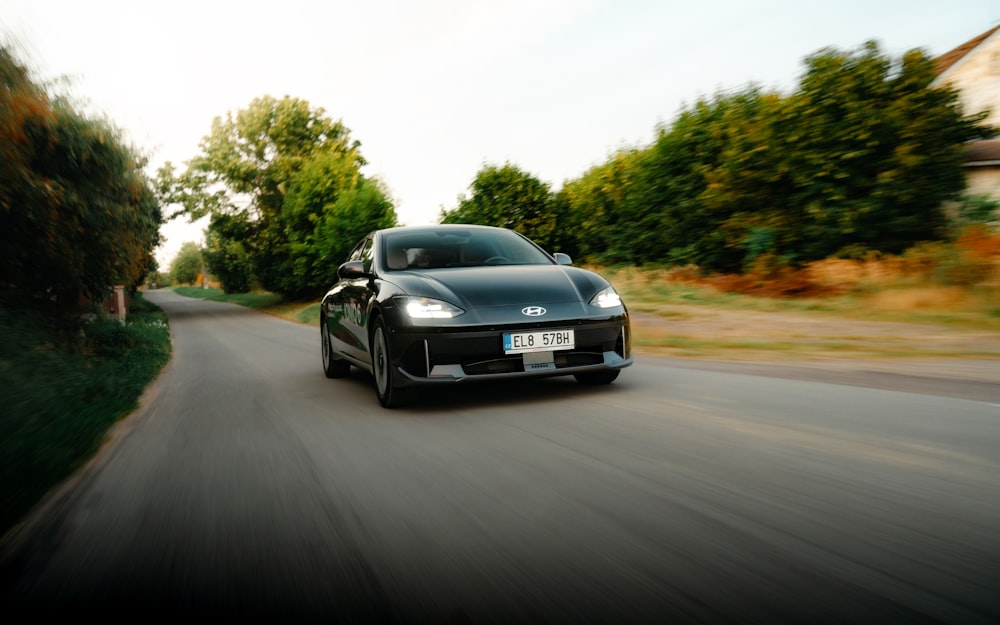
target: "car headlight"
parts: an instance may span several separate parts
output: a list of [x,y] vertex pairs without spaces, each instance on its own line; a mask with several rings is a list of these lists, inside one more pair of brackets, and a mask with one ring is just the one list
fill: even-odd
[[401,307],[406,313],[409,318],[416,319],[446,319],[456,317],[465,313],[465,310],[444,301],[428,298],[409,297],[405,298],[401,298]]
[[621,298],[614,289],[614,288],[610,286],[598,292],[590,301],[590,305],[600,308],[610,308],[617,307],[622,305]]

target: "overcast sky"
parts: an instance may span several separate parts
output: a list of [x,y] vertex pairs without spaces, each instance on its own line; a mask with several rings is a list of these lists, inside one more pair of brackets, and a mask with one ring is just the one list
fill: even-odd
[[[0,0],[0,35],[34,71],[37,80],[68,78],[68,92],[123,129],[128,139],[151,158],[150,174],[167,160],[180,167],[198,153],[198,142],[209,132],[213,118],[245,108],[255,97],[298,97],[347,125],[369,162],[365,174],[383,179],[390,191],[402,223],[435,222],[442,208],[453,209],[483,165],[512,163],[559,189],[564,180],[576,178],[618,149],[649,144],[659,123],[669,124],[681,108],[721,90],[741,89],[751,83],[788,93],[797,86],[805,57],[827,46],[852,52],[871,39],[894,57],[916,47],[938,56],[1000,23],[998,0],[765,0],[604,0],[220,1]],[[156,254],[164,269],[184,241],[200,241],[203,225],[176,220],[163,228],[168,241]]]

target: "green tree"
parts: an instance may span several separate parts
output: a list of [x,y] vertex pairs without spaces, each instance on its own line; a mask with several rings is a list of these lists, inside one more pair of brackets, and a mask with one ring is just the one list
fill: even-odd
[[282,218],[289,241],[290,256],[274,266],[282,267],[282,276],[275,278],[286,280],[285,292],[298,297],[317,297],[336,280],[336,270],[359,239],[372,230],[398,225],[396,214],[387,191],[378,180],[364,177],[352,163],[341,155],[326,153],[312,158],[294,178],[282,209]]
[[185,242],[181,247],[171,263],[170,270],[170,275],[173,282],[179,284],[195,284],[198,280],[198,276],[202,273],[203,262],[201,249],[196,242]]
[[952,222],[954,232],[959,232],[970,226],[981,225],[991,230],[1000,232],[1000,202],[991,198],[988,194],[966,194],[959,199]]
[[[14,220],[12,213],[24,209],[16,205],[29,198],[32,191],[42,194],[45,184],[32,164],[36,136],[39,131],[55,123],[55,115],[45,91],[32,81],[27,69],[6,47],[0,47],[0,209],[5,220]],[[14,258],[21,250],[11,243],[19,239],[21,233],[5,228],[0,233],[4,244],[0,246],[0,253],[5,263],[13,263]]]
[[32,83],[24,67],[18,64],[9,51],[0,49],[0,184],[0,269],[8,283],[29,292],[73,305],[82,294],[101,300],[116,282],[135,288],[155,264],[152,252],[159,242],[159,228],[162,221],[159,204],[143,171],[146,162],[109,121],[82,117],[66,97],[50,98],[43,89]]
[[579,178],[565,182],[558,195],[558,201],[568,205],[568,216],[563,220],[572,225],[569,229],[576,234],[572,246],[585,259],[596,262],[617,262],[632,256],[631,244],[624,250],[617,231],[628,187],[622,176],[624,165],[629,157],[624,152],[618,152],[605,163],[592,167]]
[[722,271],[738,271],[763,255],[775,255],[785,234],[798,228],[789,207],[794,191],[788,159],[794,135],[788,131],[802,124],[802,120],[789,114],[785,98],[773,93],[765,93],[752,85],[744,91],[718,96],[710,107],[711,113],[704,121],[711,130],[706,139],[709,143],[702,152],[711,158],[701,157],[698,167],[702,183],[688,226],[700,224],[708,234],[692,248],[696,264]]
[[303,264],[302,271],[309,276],[312,284],[324,288],[328,287],[336,280],[336,271],[340,263],[345,260],[355,244],[371,230],[399,226],[388,192],[379,180],[362,178],[357,185],[341,193],[332,205],[327,205],[317,222],[315,234],[316,243],[314,247],[311,265]]
[[576,213],[572,212],[572,205],[563,188],[551,195],[550,211],[555,217],[555,227],[552,232],[550,240],[542,245],[550,252],[561,252],[567,254],[576,261],[581,258],[581,242],[582,238]]
[[[213,121],[211,133],[202,140],[200,154],[188,162],[185,171],[178,174],[169,162],[157,174],[157,191],[164,202],[177,206],[179,213],[195,219],[207,214],[230,214],[246,226],[241,243],[252,263],[254,275],[265,289],[294,296],[315,291],[321,272],[317,266],[318,250],[327,244],[317,237],[316,228],[341,193],[365,185],[359,169],[366,164],[357,141],[352,140],[348,129],[339,121],[330,120],[322,108],[313,109],[304,100],[288,97],[278,99],[267,96],[253,100],[247,108]],[[218,245],[226,247],[225,227],[218,226]],[[317,184],[317,172],[330,173],[330,178]],[[371,228],[370,224],[358,224],[361,229]]]
[[896,60],[882,53],[876,43],[868,42],[855,52],[824,49],[806,59],[806,70],[797,92],[787,98],[765,97],[727,123],[731,131],[721,159],[708,174],[709,188],[702,197],[711,211],[731,213],[724,226],[725,246],[735,250],[762,243],[761,233],[768,230],[774,253],[794,262],[815,260],[848,251],[872,250],[897,254],[920,241],[939,240],[947,236],[945,203],[958,198],[965,186],[961,152],[965,141],[989,136],[994,130],[980,124],[985,114],[964,115],[956,90],[929,87],[935,76],[933,60],[915,49]]
[[459,204],[455,209],[441,211],[440,218],[441,223],[472,223],[497,226],[513,229],[531,238],[540,245],[549,249],[555,240],[559,229],[558,214],[554,211],[553,198],[549,185],[514,165],[507,163],[502,166],[486,165],[479,171],[470,186],[471,196],[459,196]]
[[243,215],[216,213],[211,216],[209,225],[206,231],[206,245],[203,255],[208,268],[221,285],[223,290],[228,293],[245,293],[251,291],[253,286],[253,264],[245,243],[252,228]]
[[893,61],[871,41],[852,54],[826,48],[806,59],[806,70],[797,91],[786,97],[752,87],[701,100],[681,112],[672,126],[659,128],[656,140],[649,147],[619,154],[563,186],[573,222],[578,224],[583,252],[612,261],[695,264],[707,270],[737,271],[763,253],[790,263],[806,262],[854,249],[899,253],[920,241],[939,240],[947,236],[945,202],[957,199],[965,186],[961,158],[964,142],[989,136],[996,131],[981,124],[985,113],[964,114],[955,90],[929,87],[935,76],[932,59],[916,49]]
[[800,89],[787,103],[797,119],[810,122],[799,124],[795,143],[788,148],[788,167],[794,178],[794,195],[789,207],[798,226],[796,235],[784,238],[802,260],[810,260],[836,254],[843,249],[867,249],[898,254],[917,242],[945,238],[947,219],[942,206],[960,196],[965,186],[961,152],[965,141],[989,136],[994,131],[981,124],[985,114],[964,115],[956,90],[928,87],[935,76],[933,60],[918,50],[909,51],[897,62],[882,54],[875,43],[870,42],[852,54],[827,49],[807,59],[807,70]]
[[635,263],[659,262],[720,266],[727,261],[721,229],[730,213],[727,206],[708,208],[704,195],[710,188],[709,172],[719,163],[727,142],[732,138],[726,120],[757,98],[756,89],[750,88],[744,92],[717,95],[713,100],[701,100],[682,112],[672,126],[661,126],[653,143],[644,148],[618,150],[604,163],[590,169],[578,179],[565,184],[563,190],[569,201],[571,213],[577,220],[581,251],[588,258],[607,263]]

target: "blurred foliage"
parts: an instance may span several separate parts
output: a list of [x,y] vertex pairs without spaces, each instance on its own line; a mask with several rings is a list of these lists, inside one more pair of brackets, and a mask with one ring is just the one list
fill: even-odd
[[172,285],[172,280],[169,271],[165,272],[158,269],[147,274],[145,281],[149,288],[153,288],[153,289],[166,287]]
[[459,206],[451,210],[441,210],[440,223],[477,223],[508,228],[529,234],[535,242],[548,249],[554,244],[562,225],[559,219],[560,215],[548,184],[507,162],[504,166],[486,165],[480,170],[470,186],[471,195],[459,197]]
[[964,228],[976,225],[981,225],[994,232],[1000,232],[1000,201],[995,200],[984,194],[963,195],[958,205],[957,213],[952,221],[953,226],[958,230],[959,235]]
[[283,300],[283,296],[275,293],[264,292],[236,293],[226,293],[214,287],[205,288],[192,286],[179,286],[172,289],[177,293],[186,297],[237,304],[245,307],[259,309],[267,309],[280,304]]
[[[706,273],[789,271],[823,258],[865,258],[869,253],[898,254],[924,242],[954,241],[968,224],[996,218],[996,205],[963,197],[962,144],[997,132],[982,124],[986,112],[964,115],[956,90],[931,86],[935,76],[933,59],[917,48],[893,59],[869,41],[853,52],[825,48],[806,58],[798,87],[789,94],[771,93],[754,85],[699,100],[681,110],[673,124],[658,126],[651,144],[619,150],[554,192],[548,183],[510,163],[483,165],[453,209],[441,208],[438,220],[448,223],[483,223],[517,229],[551,251],[563,251],[586,263],[696,267]],[[320,292],[333,281],[335,269],[357,239],[369,230],[397,224],[392,202],[382,184],[361,174],[365,162],[346,128],[299,99],[263,97],[236,114],[215,120],[197,155],[179,175],[168,162],[156,176],[157,197],[192,218],[212,213],[206,259],[227,290],[245,290],[254,286],[300,299]]]
[[156,265],[152,252],[159,242],[160,208],[150,182],[142,172],[147,161],[123,141],[121,132],[107,121],[88,118],[76,111],[66,97],[53,97],[33,81],[25,68],[7,48],[0,47],[0,272],[8,284],[34,296],[42,297],[74,309],[81,296],[104,300],[114,283],[136,288]]
[[201,250],[197,243],[193,242],[185,242],[181,247],[171,263],[170,272],[171,279],[173,283],[190,285],[198,282],[199,275],[202,273],[203,259]]
[[[655,140],[648,146],[621,150],[545,199],[545,183],[533,179],[529,186],[515,166],[483,167],[472,184],[472,198],[461,198],[457,210],[441,212],[444,218],[512,226],[556,249],[571,250],[591,262],[696,266],[707,272],[760,272],[762,266],[794,268],[827,257],[862,257],[870,251],[898,254],[921,242],[945,240],[955,235],[944,206],[959,199],[965,186],[961,152],[966,141],[988,137],[997,130],[981,125],[985,112],[964,116],[956,90],[930,87],[935,77],[933,60],[917,49],[894,61],[870,41],[853,53],[826,48],[807,58],[798,89],[787,97],[752,86],[701,100],[682,111],[671,126],[659,126]],[[995,205],[965,201],[963,219],[996,218]],[[533,221],[518,218],[527,208],[547,206],[552,217]]]
[[0,464],[0,535],[14,525],[50,490],[73,473],[101,446],[110,427],[137,407],[142,393],[168,362],[172,350],[165,315],[138,292],[132,296],[127,323],[102,315],[89,319],[53,316],[49,309],[38,309],[38,302],[28,301],[13,292],[0,291],[0,406],[0,453],[5,461]]
[[206,259],[227,288],[244,288],[255,280],[266,290],[290,296],[314,294],[329,286],[337,267],[360,236],[373,228],[396,224],[394,207],[380,184],[363,176],[360,170],[366,163],[360,153],[360,143],[351,139],[349,131],[341,122],[329,119],[322,108],[312,109],[303,99],[263,97],[253,100],[247,108],[214,119],[210,134],[200,143],[201,153],[186,163],[186,169],[178,174],[169,161],[156,174],[156,191],[161,201],[192,220],[211,214]]
[[249,292],[254,286],[253,260],[247,242],[252,231],[251,225],[241,216],[214,212],[211,216],[209,226],[205,232],[206,246],[203,252],[206,263],[225,291],[231,293]]
[[277,291],[294,297],[307,297],[323,293],[337,280],[336,272],[340,263],[345,260],[357,242],[370,231],[397,225],[396,215],[388,194],[379,180],[362,177],[357,169],[337,154],[313,158],[295,177],[283,209],[283,217],[289,237],[291,255],[281,270],[288,286]]

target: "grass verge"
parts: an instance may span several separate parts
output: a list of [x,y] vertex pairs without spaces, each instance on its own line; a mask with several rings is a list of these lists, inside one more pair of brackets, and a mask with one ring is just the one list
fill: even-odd
[[236,304],[259,310],[266,313],[300,323],[311,325],[319,323],[319,301],[287,301],[280,295],[264,292],[228,294],[216,288],[205,288],[194,286],[178,286],[172,288],[176,293],[188,297]]
[[109,427],[135,409],[144,390],[169,361],[171,350],[167,319],[160,309],[138,295],[132,298],[128,321],[124,323],[101,315],[90,320],[58,318],[26,306],[6,294],[0,312],[0,405],[4,406],[0,426],[0,453],[5,460],[0,467],[0,533],[6,533],[54,486],[72,474],[101,446]]

